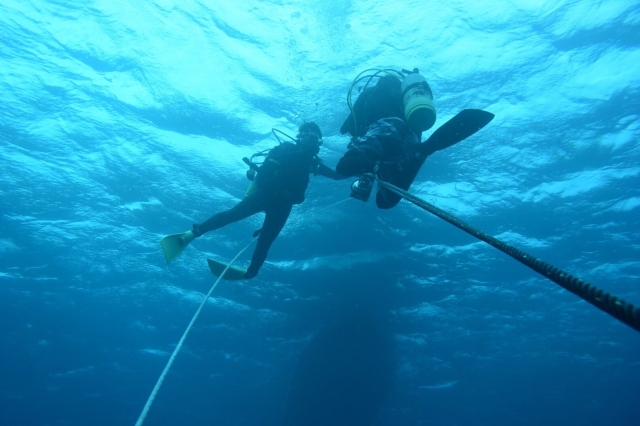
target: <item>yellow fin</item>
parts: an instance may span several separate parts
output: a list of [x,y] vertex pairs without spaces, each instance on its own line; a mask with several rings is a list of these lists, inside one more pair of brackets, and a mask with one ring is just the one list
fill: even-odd
[[167,265],[174,260],[181,254],[184,249],[195,237],[192,231],[188,231],[184,233],[168,235],[161,240],[160,243],[164,253]]
[[[246,270],[242,268],[231,266],[226,272],[222,278],[226,280],[240,280],[245,279]],[[228,265],[225,263],[208,258],[207,260],[209,267],[211,271],[215,276],[220,277],[220,276]]]

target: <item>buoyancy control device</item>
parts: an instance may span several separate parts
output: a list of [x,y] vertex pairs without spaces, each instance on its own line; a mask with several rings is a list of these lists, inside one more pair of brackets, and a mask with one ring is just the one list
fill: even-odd
[[[241,158],[243,161],[249,168],[246,173],[247,180],[254,181],[256,174],[259,170],[267,156],[271,152],[272,148],[269,148],[253,154],[250,158],[246,157]],[[278,133],[284,136],[294,142],[296,142],[295,138],[277,129],[272,128],[272,132],[275,136],[279,144],[282,144],[282,141],[278,135]]]
[[[246,192],[245,197],[252,194],[259,187],[278,194],[284,194],[298,204],[304,200],[304,193],[309,181],[309,173],[314,173],[321,161],[311,150],[311,148],[319,148],[322,143],[321,135],[318,135],[319,129],[310,137],[299,133],[297,139],[277,129],[271,129],[280,145],[253,154],[250,158],[246,157],[242,158],[243,162],[250,168],[246,171],[246,176],[251,182]],[[284,142],[280,139],[279,134],[291,140],[293,142]]]

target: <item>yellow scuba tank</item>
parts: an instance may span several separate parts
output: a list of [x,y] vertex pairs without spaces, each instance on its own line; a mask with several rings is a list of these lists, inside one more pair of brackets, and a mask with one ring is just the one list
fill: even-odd
[[245,193],[244,198],[246,198],[257,190],[257,186],[255,181],[252,181],[250,185],[248,187]]
[[401,91],[403,99],[405,117],[408,124],[417,132],[421,132],[427,130],[433,126],[436,120],[436,110],[434,105],[432,92],[425,78],[420,74],[418,69],[414,67],[413,72],[404,77],[401,84]]
[[249,166],[249,168],[246,173],[247,178],[251,181],[251,183],[245,192],[244,198],[245,198],[253,193],[257,190],[257,186],[255,180],[254,181],[256,174],[257,170],[257,166],[247,157],[243,157],[242,161]]

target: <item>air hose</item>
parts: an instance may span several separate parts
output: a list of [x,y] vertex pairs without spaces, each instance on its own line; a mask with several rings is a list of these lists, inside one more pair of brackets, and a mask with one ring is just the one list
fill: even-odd
[[488,234],[418,197],[406,191],[380,179],[372,174],[380,186],[400,196],[419,207],[433,214],[479,239],[503,252],[574,294],[636,330],[640,332],[640,309],[631,304],[596,287],[554,266],[524,252]]

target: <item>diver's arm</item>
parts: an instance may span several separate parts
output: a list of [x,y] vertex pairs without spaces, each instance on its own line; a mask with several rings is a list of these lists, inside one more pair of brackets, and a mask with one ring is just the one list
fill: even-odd
[[336,171],[343,176],[362,176],[364,173],[372,173],[377,162],[367,157],[347,152],[339,161],[336,167]]
[[334,180],[340,180],[345,179],[349,176],[345,176],[339,173],[333,169],[327,166],[322,163],[321,162],[318,166],[317,173],[319,175],[327,177]]

